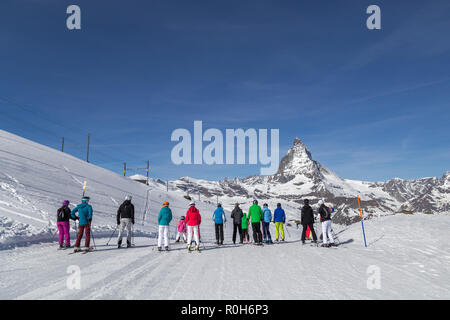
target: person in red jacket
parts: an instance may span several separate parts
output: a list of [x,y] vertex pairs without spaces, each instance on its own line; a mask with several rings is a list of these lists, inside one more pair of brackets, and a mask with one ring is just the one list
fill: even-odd
[[194,238],[196,245],[195,250],[199,252],[199,226],[201,223],[201,216],[199,210],[195,207],[195,203],[191,202],[186,214],[185,220],[187,227],[188,239],[187,243],[188,243],[187,249],[191,251],[192,234],[194,234]]

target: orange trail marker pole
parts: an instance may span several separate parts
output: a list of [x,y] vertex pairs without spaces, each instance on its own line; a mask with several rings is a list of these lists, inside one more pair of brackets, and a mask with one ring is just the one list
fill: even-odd
[[367,248],[367,245],[366,240],[364,227],[363,220],[362,212],[360,202],[359,196],[357,196],[357,200],[360,214],[362,226],[363,235],[365,247]]

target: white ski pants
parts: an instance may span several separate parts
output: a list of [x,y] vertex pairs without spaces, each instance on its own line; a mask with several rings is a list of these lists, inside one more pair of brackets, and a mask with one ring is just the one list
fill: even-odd
[[178,232],[176,237],[176,241],[179,241],[181,239],[181,235],[183,236],[183,240],[186,241],[186,233],[184,232]]
[[131,243],[131,234],[132,222],[131,218],[124,218],[120,219],[120,225],[119,230],[118,241],[122,241],[123,234],[125,229],[127,229],[127,241]]
[[334,243],[334,241],[331,229],[331,220],[329,220],[322,222],[322,224],[323,243],[326,244],[329,243],[327,242]]
[[199,244],[199,230],[198,225],[196,226],[187,226],[188,240],[187,242],[189,246],[190,245],[192,240],[192,234],[194,234],[194,239],[196,243],[197,247]]
[[158,247],[162,247],[161,246],[164,239],[164,247],[168,247],[169,245],[169,226],[165,226],[161,225],[159,227],[158,243]]

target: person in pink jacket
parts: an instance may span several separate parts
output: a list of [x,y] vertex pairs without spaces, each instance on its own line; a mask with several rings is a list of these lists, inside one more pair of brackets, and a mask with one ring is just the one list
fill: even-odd
[[179,242],[182,234],[184,242],[185,243],[187,242],[186,235],[187,230],[186,229],[185,217],[183,215],[179,221],[178,226],[178,228],[177,226],[178,232],[176,238],[176,242]]
[[196,243],[195,251],[199,251],[199,226],[201,223],[201,217],[199,211],[195,206],[195,202],[191,202],[188,210],[186,214],[186,218],[185,220],[187,225],[188,241],[187,239],[188,245],[187,249],[190,251],[191,247],[192,235],[194,235],[194,239]]

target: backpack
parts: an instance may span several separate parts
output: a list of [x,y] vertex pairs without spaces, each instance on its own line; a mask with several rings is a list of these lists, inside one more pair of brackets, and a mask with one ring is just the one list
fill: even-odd
[[59,220],[64,220],[66,218],[65,215],[65,207],[62,207],[58,209],[57,212],[57,216]]

